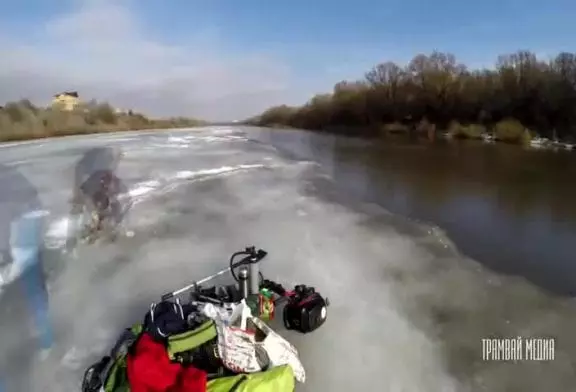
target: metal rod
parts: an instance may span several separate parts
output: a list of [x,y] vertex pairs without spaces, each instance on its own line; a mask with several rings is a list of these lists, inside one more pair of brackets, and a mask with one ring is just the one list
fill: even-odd
[[229,268],[220,271],[214,274],[204,278],[187,286],[173,292],[172,295],[175,296],[187,291],[195,287],[196,286],[200,285],[214,279],[219,276],[229,272]]
[[239,266],[249,264],[249,289],[252,294],[257,294],[259,290],[259,263],[267,254],[264,250],[259,250],[255,257],[253,253],[241,252],[234,253],[235,255],[248,254],[248,257],[247,257],[216,273],[186,286],[173,292],[162,295],[162,300],[167,300],[192,289],[219,276],[231,271]]

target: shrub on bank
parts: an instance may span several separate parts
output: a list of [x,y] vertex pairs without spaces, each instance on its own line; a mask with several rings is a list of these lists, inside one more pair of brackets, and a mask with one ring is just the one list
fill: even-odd
[[164,128],[189,127],[202,125],[202,121],[186,118],[158,119],[150,119],[142,114],[130,112],[126,113],[117,113],[109,104],[93,102],[80,105],[73,111],[66,111],[50,108],[40,108],[35,106],[27,100],[16,102],[10,102],[0,109],[0,141],[9,141],[78,134],[124,131],[141,129]]
[[473,124],[463,125],[456,121],[452,121],[449,126],[448,130],[451,135],[456,138],[465,139],[480,139],[487,130],[485,126],[480,124]]
[[529,137],[530,133],[528,129],[519,121],[514,119],[506,119],[496,123],[494,128],[495,134],[496,139],[504,142],[513,143],[523,143],[526,137]]

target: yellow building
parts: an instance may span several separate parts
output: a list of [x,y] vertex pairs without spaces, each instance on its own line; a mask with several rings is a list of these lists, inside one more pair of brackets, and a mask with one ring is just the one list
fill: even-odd
[[70,111],[74,109],[80,103],[79,96],[77,92],[73,91],[74,92],[63,92],[55,95],[52,102],[52,106],[61,110]]

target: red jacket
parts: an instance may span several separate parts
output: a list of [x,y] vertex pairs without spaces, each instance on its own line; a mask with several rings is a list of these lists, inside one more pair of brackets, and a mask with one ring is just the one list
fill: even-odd
[[145,332],[137,342],[134,352],[127,357],[127,371],[131,392],[206,392],[207,376],[205,372],[190,366],[185,367],[177,363],[170,362],[166,349],[162,344],[155,341]]

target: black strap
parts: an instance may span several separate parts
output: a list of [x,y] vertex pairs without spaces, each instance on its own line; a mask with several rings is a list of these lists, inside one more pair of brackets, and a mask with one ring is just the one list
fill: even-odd
[[247,380],[247,376],[245,375],[243,375],[240,379],[236,381],[236,382],[232,387],[229,392],[233,392],[237,391],[237,390],[242,383]]
[[113,361],[109,356],[105,356],[102,360],[95,364],[94,364],[87,369],[84,374],[81,388],[82,392],[98,392],[104,384],[106,380],[104,373],[105,368]]

